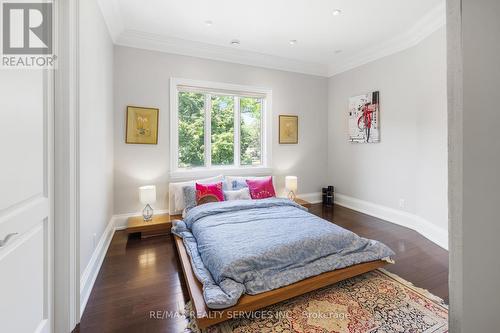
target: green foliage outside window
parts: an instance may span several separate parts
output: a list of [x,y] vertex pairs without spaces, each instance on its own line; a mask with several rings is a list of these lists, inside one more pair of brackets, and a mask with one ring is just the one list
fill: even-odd
[[178,146],[179,152],[178,161],[178,166],[181,168],[189,167],[204,166],[204,110],[205,98],[204,94],[185,92],[179,92],[179,99],[178,115],[179,123],[179,141]]
[[234,97],[230,96],[223,96],[213,95],[211,99],[212,108],[211,113],[211,137],[212,143],[211,148],[212,152],[211,159],[213,165],[234,165]]
[[262,99],[250,98],[240,98],[240,115],[241,119],[240,128],[240,139],[241,165],[257,165],[261,164],[261,125],[262,103]]
[[[205,166],[205,160],[205,123],[205,93],[179,92],[178,118],[179,122],[179,138],[178,147],[179,151],[178,162],[178,168]],[[234,165],[234,96],[211,95],[211,159],[212,165]],[[244,97],[240,99],[240,164],[243,166],[262,165],[261,149],[262,145],[261,139],[262,100],[257,98]]]

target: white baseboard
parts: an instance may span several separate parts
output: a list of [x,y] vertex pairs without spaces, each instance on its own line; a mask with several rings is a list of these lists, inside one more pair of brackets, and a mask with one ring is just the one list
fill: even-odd
[[448,250],[448,231],[439,227],[424,219],[416,215],[410,213],[395,209],[373,203],[355,198],[346,195],[335,193],[335,203],[342,206],[376,217],[395,224],[409,228],[416,231],[439,246],[447,250]]
[[312,193],[298,194],[297,197],[298,197],[309,202],[314,204],[317,203],[321,203],[322,201],[322,194],[319,192],[314,192],[316,193]]
[[[138,216],[142,214],[141,212],[134,212],[136,213],[118,214],[112,216],[97,245],[92,255],[90,260],[82,274],[80,280],[80,318],[82,316],[89,298],[96,279],[114,234],[118,230],[124,230],[127,226],[127,218],[134,216]],[[156,210],[154,214],[159,214],[168,213],[168,210]]]
[[[438,227],[426,220],[416,215],[406,212],[351,197],[343,194],[335,193],[335,203],[342,206],[382,219],[389,222],[409,228],[414,230],[443,248],[448,249],[448,231]],[[115,230],[122,230],[126,229],[127,221],[129,217],[141,215],[140,211],[135,213],[119,214],[112,216],[95,249],[87,266],[81,275],[80,284],[80,317],[82,316],[94,284],[114,234]],[[320,192],[313,193],[299,194],[298,197],[303,199],[312,203],[318,203],[322,202],[322,197]],[[158,214],[168,213],[168,210],[159,210],[154,212]]]
[[80,319],[83,314],[96,279],[114,234],[115,230],[115,221],[113,216],[108,223],[90,259],[90,260],[82,274],[80,280]]

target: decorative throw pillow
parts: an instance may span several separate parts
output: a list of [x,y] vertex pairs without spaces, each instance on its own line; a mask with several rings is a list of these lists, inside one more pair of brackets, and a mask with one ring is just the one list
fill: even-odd
[[274,188],[272,181],[272,177],[267,177],[269,178],[253,180],[247,179],[246,182],[248,186],[251,198],[254,199],[262,199],[276,196]]
[[232,183],[232,190],[240,190],[244,188],[248,188],[248,186],[245,180],[233,180]]
[[244,188],[238,190],[230,191],[224,191],[224,196],[226,201],[235,200],[250,200],[251,198],[248,187],[244,187]]
[[196,199],[197,205],[204,204],[210,202],[215,202],[224,201],[224,197],[222,187],[223,187],[222,182],[212,184],[202,184],[196,183],[195,187],[196,189]]
[[[246,181],[247,179],[252,180],[259,180],[266,179],[269,177],[267,176],[225,176],[224,179],[225,180],[224,185],[224,190],[234,190],[239,189],[245,187],[247,187]],[[215,181],[211,182],[209,183],[215,183]]]
[[206,184],[211,184],[219,182],[224,180],[224,176],[220,175],[215,177],[194,180],[190,181],[182,182],[174,182],[169,184],[169,211],[171,215],[175,215],[181,213],[185,207],[184,197],[183,192],[183,187],[187,186],[191,186],[195,187],[195,183]]
[[185,206],[185,212],[189,211],[189,210],[197,205],[196,198],[196,191],[195,186],[185,186],[184,188],[183,186],[183,191]]

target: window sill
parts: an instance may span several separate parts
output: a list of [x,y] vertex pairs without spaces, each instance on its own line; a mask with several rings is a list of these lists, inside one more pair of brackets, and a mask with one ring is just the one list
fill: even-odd
[[220,175],[229,176],[259,176],[272,175],[273,169],[268,167],[243,167],[245,168],[237,167],[214,167],[209,169],[201,168],[183,169],[170,172],[170,181],[180,181],[197,179],[202,178],[212,177]]

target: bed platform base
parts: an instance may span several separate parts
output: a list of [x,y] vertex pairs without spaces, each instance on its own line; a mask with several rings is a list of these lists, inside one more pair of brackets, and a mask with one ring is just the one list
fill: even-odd
[[235,317],[235,314],[257,310],[280,302],[321,288],[335,283],[379,268],[387,264],[387,262],[380,260],[359,264],[345,268],[336,270],[305,279],[287,286],[259,294],[255,295],[243,295],[239,300],[237,304],[231,307],[219,310],[212,310],[207,307],[204,301],[202,285],[196,277],[191,266],[190,259],[183,242],[180,237],[174,236],[177,249],[196,318],[198,327],[203,329]]

